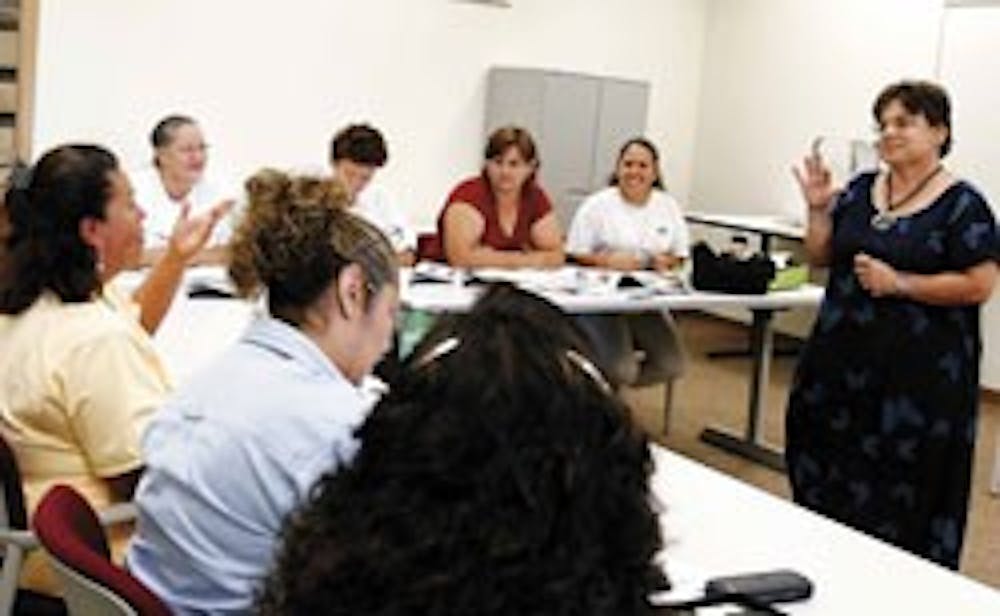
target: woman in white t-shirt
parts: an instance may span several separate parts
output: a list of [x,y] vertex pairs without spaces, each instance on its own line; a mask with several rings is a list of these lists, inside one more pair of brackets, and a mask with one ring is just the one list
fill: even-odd
[[[689,234],[678,203],[664,191],[659,168],[659,157],[655,146],[644,137],[629,139],[622,147],[609,186],[588,197],[577,210],[569,231],[567,250],[580,264],[619,270],[651,269],[665,271],[680,266],[689,254]],[[579,324],[587,332],[608,375],[617,385],[643,385],[664,381],[668,383],[682,372],[683,356],[673,322],[667,312],[652,312],[630,315],[590,315],[579,318]]]
[[[143,258],[144,265],[154,262],[161,256],[181,211],[186,208],[195,214],[215,208],[231,210],[236,190],[206,174],[208,148],[201,130],[194,119],[181,115],[170,115],[159,121],[149,137],[154,150],[153,165],[134,174],[133,179],[135,199],[146,212],[146,234]],[[195,259],[194,263],[222,263],[224,255],[224,244],[228,241],[231,231],[230,216],[226,215],[219,221],[207,246]]]

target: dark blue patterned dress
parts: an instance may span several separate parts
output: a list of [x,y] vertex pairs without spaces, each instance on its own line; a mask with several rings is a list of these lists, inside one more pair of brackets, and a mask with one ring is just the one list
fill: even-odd
[[832,264],[825,299],[795,375],[786,418],[786,459],[795,502],[953,569],[958,567],[966,520],[977,417],[981,345],[980,306],[938,307],[898,298],[874,298],[862,288],[853,271],[853,257],[862,251],[900,270],[925,274],[961,270],[1000,256],[1000,239],[990,207],[972,186],[959,180],[927,208],[897,221],[888,229],[878,230],[870,223],[876,212],[870,196],[875,174],[863,174],[854,179],[841,195],[833,212]]

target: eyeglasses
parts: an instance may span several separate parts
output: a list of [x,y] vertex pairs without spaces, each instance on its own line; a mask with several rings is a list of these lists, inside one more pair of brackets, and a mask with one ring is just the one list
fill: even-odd
[[210,145],[202,143],[204,144],[188,145],[180,147],[176,147],[174,150],[179,153],[183,154],[187,154],[204,153],[208,151]]

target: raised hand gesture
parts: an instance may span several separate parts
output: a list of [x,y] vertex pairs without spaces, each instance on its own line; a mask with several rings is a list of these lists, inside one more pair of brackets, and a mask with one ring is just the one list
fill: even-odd
[[804,157],[802,167],[793,167],[792,171],[798,183],[803,196],[811,211],[826,211],[840,190],[834,183],[831,171],[826,165],[819,152],[821,138],[816,138],[813,143],[810,154]]
[[194,258],[205,246],[211,236],[216,224],[233,208],[234,200],[229,199],[221,201],[204,212],[194,216],[190,215],[191,205],[187,202],[182,203],[180,212],[172,230],[167,249],[186,262]]

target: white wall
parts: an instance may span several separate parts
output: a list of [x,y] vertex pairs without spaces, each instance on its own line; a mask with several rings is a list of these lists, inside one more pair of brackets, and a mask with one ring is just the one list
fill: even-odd
[[[1000,200],[1000,174],[996,172],[998,123],[994,110],[1000,102],[994,71],[988,59],[996,57],[1000,39],[1000,8],[945,8],[942,0],[711,0],[707,19],[705,64],[690,206],[708,211],[774,214],[802,220],[802,205],[789,167],[804,154],[813,136],[827,135],[842,143],[851,138],[871,136],[871,100],[884,85],[904,77],[938,78],[953,92],[955,147],[948,165],[980,185],[996,207]],[[981,382],[988,387],[1000,390],[1000,298],[997,293],[984,310],[982,327],[985,343]],[[811,315],[802,312],[785,315],[778,327],[799,334],[808,328]]]
[[382,180],[403,201],[417,224],[432,224],[447,191],[457,180],[476,171],[480,163],[486,70],[492,65],[532,66],[647,80],[652,84],[648,133],[665,149],[665,172],[675,192],[685,199],[690,182],[706,8],[701,0],[516,0],[510,9],[474,6],[446,0],[291,0],[282,3],[258,0],[47,0],[41,4],[34,138],[35,152],[71,139],[90,139],[110,145],[130,167],[148,160],[147,134],[156,120],[167,112],[184,111],[202,120],[214,160],[241,177],[261,166],[324,166],[328,140],[334,129],[350,121],[367,120],[382,128],[390,143],[390,159]]
[[903,77],[933,77],[943,0],[710,0],[706,39],[706,51],[691,206],[706,211],[780,214],[801,218],[801,203],[789,168],[804,154],[814,136],[871,137],[870,103],[883,85]]
[[[36,151],[69,139],[90,139],[111,145],[131,167],[148,159],[147,133],[157,117],[179,110],[200,118],[213,145],[212,158],[240,176],[262,165],[322,167],[330,134],[346,121],[369,120],[382,128],[390,140],[391,161],[381,175],[421,226],[431,225],[446,191],[459,178],[479,168],[486,70],[492,65],[531,66],[647,80],[652,84],[648,132],[664,149],[665,170],[671,190],[690,207],[709,211],[767,213],[801,218],[801,205],[788,169],[818,133],[844,139],[870,136],[870,100],[885,83],[904,77],[934,77],[942,34],[949,41],[942,0],[514,0],[512,9],[478,7],[445,0],[290,0],[282,4],[257,0],[47,0],[41,3],[34,138]],[[1000,389],[1000,311],[996,297],[986,311],[984,384]],[[974,86],[956,95],[956,168],[978,180],[974,153],[963,152],[963,108],[989,110],[964,97],[983,91]],[[996,56],[994,39],[984,39],[986,59]],[[803,332],[808,314],[785,328]],[[946,47],[940,57],[946,71],[951,61]],[[990,169],[996,156],[976,159]],[[1000,193],[989,184],[994,202],[1000,203]]]

